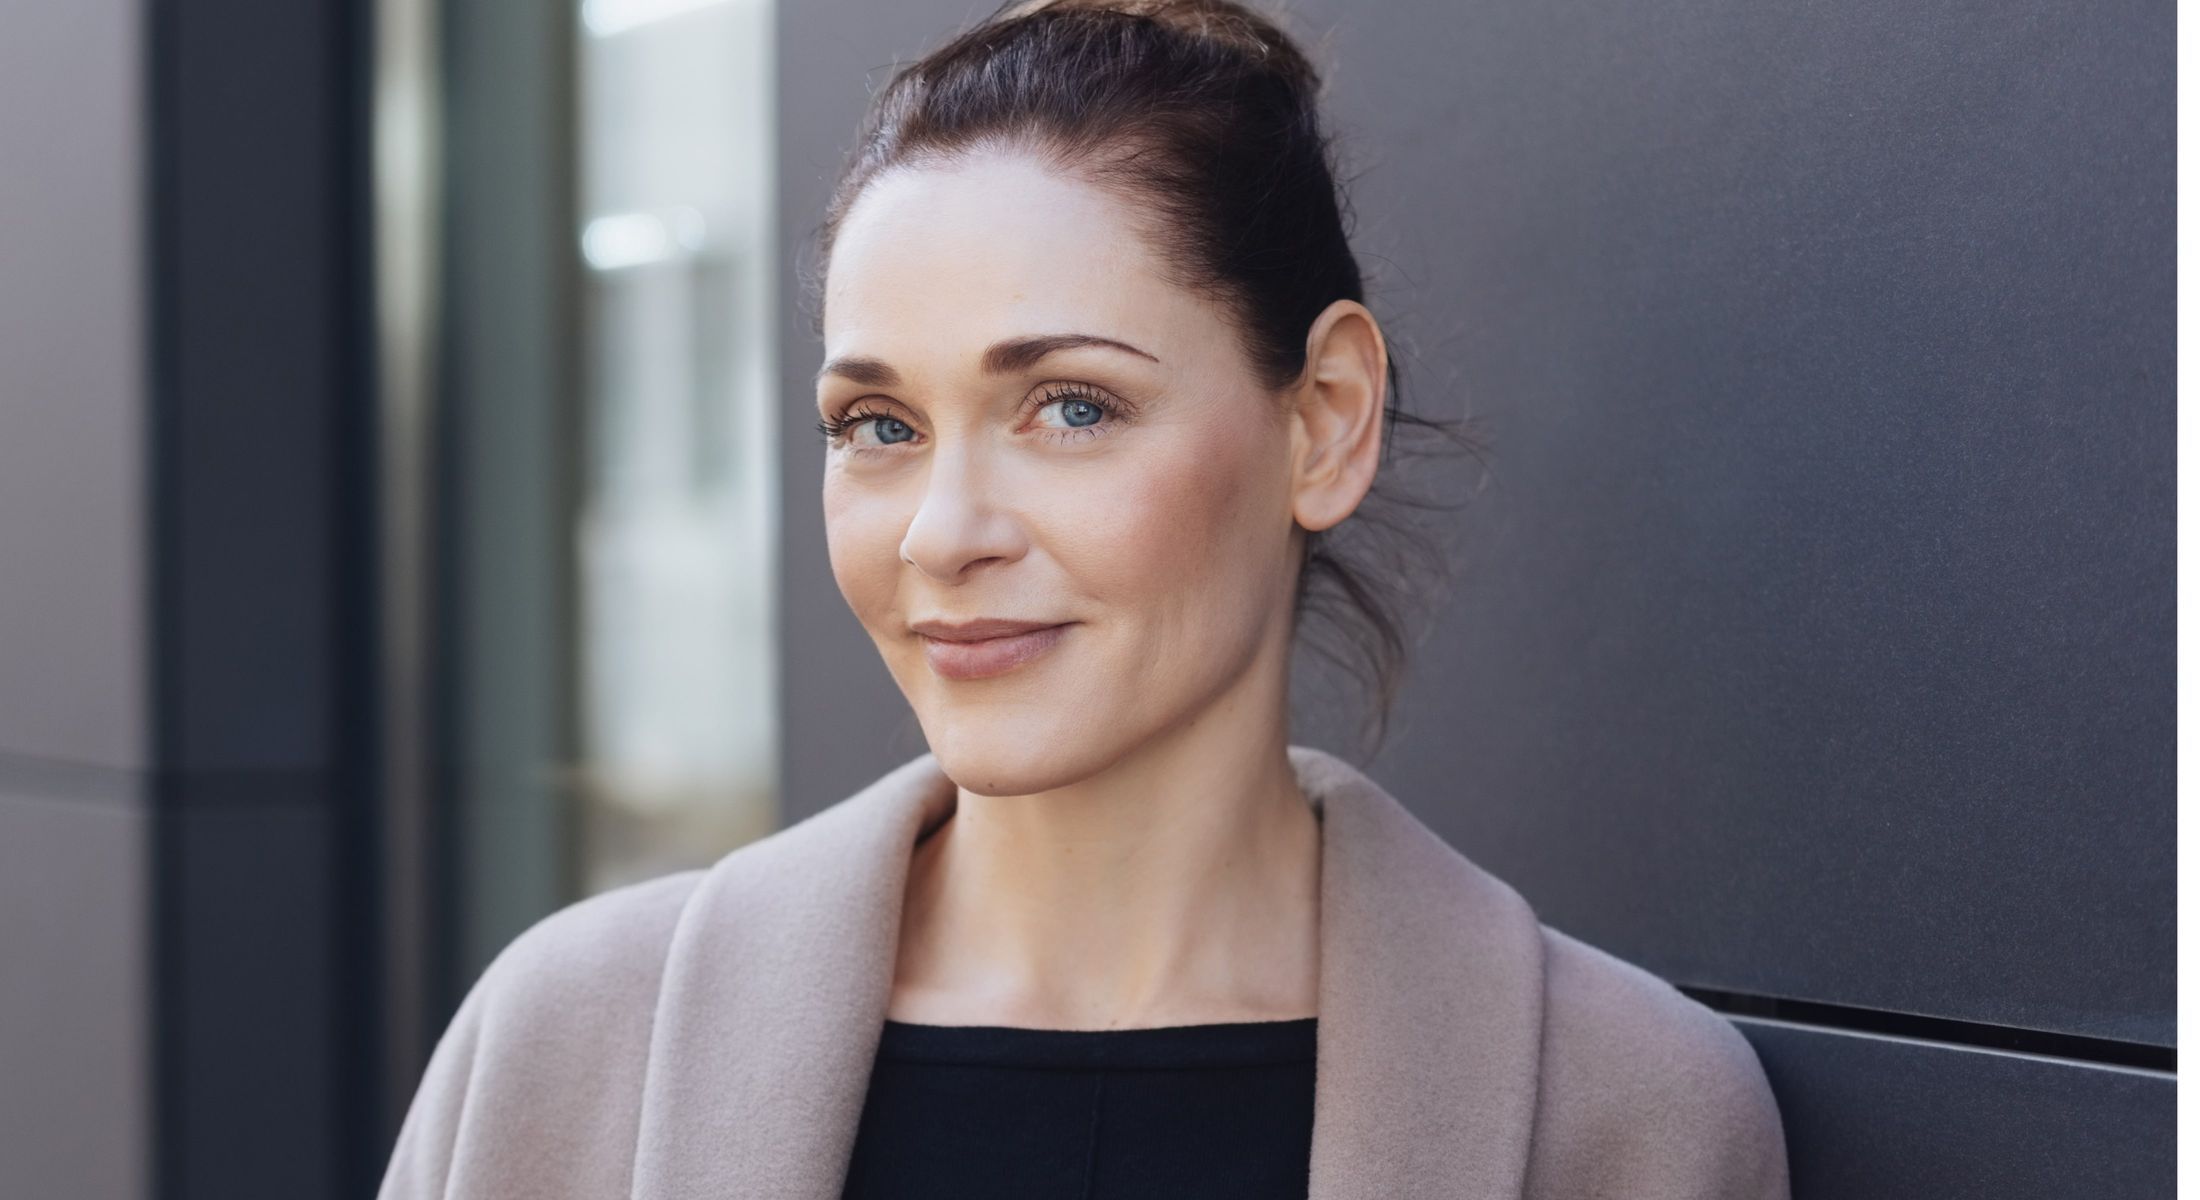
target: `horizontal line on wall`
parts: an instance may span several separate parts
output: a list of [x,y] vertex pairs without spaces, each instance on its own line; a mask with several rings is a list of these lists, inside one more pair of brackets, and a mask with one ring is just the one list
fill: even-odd
[[31,755],[0,749],[0,796],[50,802],[88,802],[136,808],[143,804],[147,785],[144,770]]
[[1885,1035],[1946,1044],[2054,1057],[2092,1064],[2175,1072],[2175,1048],[2103,1038],[1819,1002],[1677,985],[1680,991],[1712,1009],[1730,1016],[1763,1018],[1842,1031]]

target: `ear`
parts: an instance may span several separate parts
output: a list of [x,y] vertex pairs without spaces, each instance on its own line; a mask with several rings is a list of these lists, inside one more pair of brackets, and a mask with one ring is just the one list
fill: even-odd
[[1294,520],[1303,528],[1316,532],[1340,523],[1356,509],[1372,485],[1379,462],[1387,396],[1387,348],[1373,314],[1357,301],[1337,300],[1318,316],[1310,328],[1306,369],[1297,387],[1292,418],[1293,467],[1292,488]]

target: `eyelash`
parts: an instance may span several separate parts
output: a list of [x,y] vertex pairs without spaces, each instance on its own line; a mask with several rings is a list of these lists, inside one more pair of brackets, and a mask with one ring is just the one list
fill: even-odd
[[[1099,390],[1088,385],[1071,383],[1044,390],[1037,403],[1028,406],[1028,412],[1035,412],[1052,404],[1075,400],[1086,402],[1101,410],[1104,419],[1089,426],[1046,430],[1047,434],[1058,441],[1084,440],[1100,434],[1104,426],[1123,416],[1123,406]],[[866,401],[859,401],[847,411],[818,422],[816,428],[829,444],[838,445],[851,430],[867,422],[890,419],[901,420],[892,414],[871,409]],[[855,447],[859,450],[885,449],[889,447]]]

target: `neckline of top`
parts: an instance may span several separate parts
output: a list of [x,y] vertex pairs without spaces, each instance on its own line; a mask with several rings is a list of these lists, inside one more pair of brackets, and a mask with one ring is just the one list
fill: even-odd
[[1070,1030],[980,1025],[951,1026],[884,1020],[878,1056],[894,1062],[1051,1068],[1176,1069],[1289,1064],[1314,1061],[1318,1017],[1295,1019],[1095,1030]]

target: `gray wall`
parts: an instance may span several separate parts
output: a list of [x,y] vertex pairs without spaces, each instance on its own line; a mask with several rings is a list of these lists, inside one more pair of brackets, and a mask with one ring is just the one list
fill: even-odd
[[16,14],[0,44],[0,157],[11,183],[0,191],[0,963],[0,1065],[0,1195],[139,1196],[151,1169],[148,852],[150,833],[142,780],[150,755],[144,597],[149,541],[141,507],[144,349],[137,290],[145,255],[137,198],[147,168],[138,138],[143,82],[136,69],[145,34],[142,6],[117,0],[91,0]]
[[371,1050],[373,1024],[356,1005],[374,970],[364,903],[360,680],[371,620],[363,609],[367,407],[357,301],[358,114],[351,3],[154,5],[87,0],[14,14],[0,54],[0,384],[0,1022],[0,1194],[11,1196],[322,1196],[354,1183],[377,1139],[352,1059]]
[[[2173,8],[2167,4],[1562,4],[1504,0],[1496,4],[1296,5],[1298,32],[1321,39],[1374,292],[1418,411],[1478,417],[1496,444],[1487,486],[1451,529],[1463,576],[1419,656],[1394,740],[1369,768],[1454,845],[1522,890],[1547,922],[1643,965],[1736,1014],[1782,1095],[1798,1197],[2154,1195],[2169,1186],[2173,1086]],[[923,746],[913,721],[834,587],[824,555],[815,438],[785,422],[786,785],[790,818],[821,809]],[[789,5],[781,14],[782,213],[791,264],[874,83],[990,4]],[[799,416],[820,351],[804,323],[790,318],[782,345],[787,403]],[[1301,740],[1336,741],[1310,718]]]

